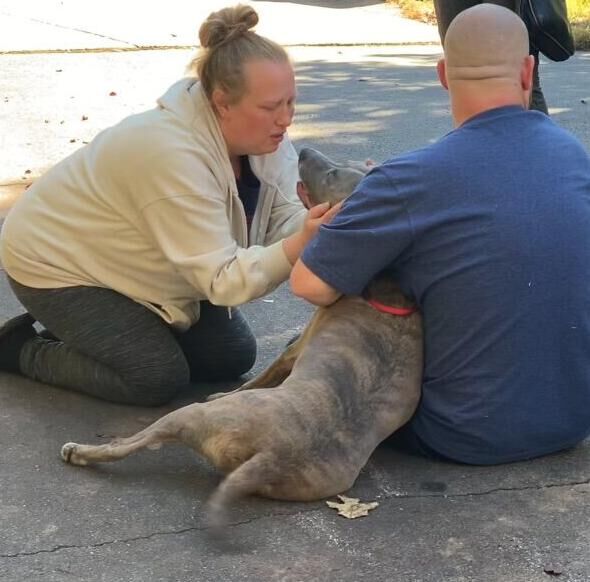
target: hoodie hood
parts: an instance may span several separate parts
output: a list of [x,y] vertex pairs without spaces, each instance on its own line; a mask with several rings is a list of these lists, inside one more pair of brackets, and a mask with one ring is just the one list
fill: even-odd
[[231,165],[225,142],[219,124],[211,106],[200,84],[196,78],[189,77],[180,80],[173,84],[157,101],[159,107],[177,117],[184,127],[192,127],[194,139],[199,143],[214,157],[216,162],[224,166],[226,171],[231,172]]

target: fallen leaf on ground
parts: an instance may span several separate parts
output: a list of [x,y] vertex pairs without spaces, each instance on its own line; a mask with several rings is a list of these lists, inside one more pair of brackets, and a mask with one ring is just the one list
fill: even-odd
[[559,576],[561,575],[563,571],[562,567],[558,564],[548,564],[544,566],[544,573],[545,573],[552,576]]
[[338,510],[338,514],[350,519],[354,519],[360,517],[367,516],[369,511],[377,507],[380,504],[377,502],[363,503],[357,498],[351,498],[341,495],[336,496],[341,500],[341,503],[329,501],[326,502],[329,507]]

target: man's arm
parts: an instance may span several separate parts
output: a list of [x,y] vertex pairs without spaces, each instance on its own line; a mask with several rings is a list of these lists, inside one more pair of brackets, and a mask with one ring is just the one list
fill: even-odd
[[299,259],[295,264],[290,275],[290,282],[292,290],[295,295],[304,299],[317,306],[328,306],[335,302],[341,295],[341,293],[326,283],[316,275]]

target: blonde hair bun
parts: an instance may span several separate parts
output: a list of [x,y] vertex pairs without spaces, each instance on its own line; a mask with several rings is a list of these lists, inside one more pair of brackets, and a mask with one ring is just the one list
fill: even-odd
[[257,12],[250,6],[240,4],[235,6],[222,9],[216,12],[211,13],[207,19],[201,25],[199,31],[199,40],[202,47],[208,49],[212,49],[228,42],[232,39],[245,33],[257,25],[259,20]]
[[254,60],[269,60],[275,62],[290,62],[287,54],[283,47],[271,40],[259,35],[251,29],[259,22],[258,14],[251,6],[240,4],[211,13],[199,28],[200,49],[190,63],[188,68],[190,73],[198,77],[207,98],[211,101],[213,92],[216,88],[222,90],[229,95],[230,101],[237,102],[246,91],[245,63]]

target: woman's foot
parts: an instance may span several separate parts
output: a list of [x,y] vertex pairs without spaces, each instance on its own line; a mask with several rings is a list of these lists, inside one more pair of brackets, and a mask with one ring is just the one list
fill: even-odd
[[37,334],[33,326],[35,320],[29,313],[24,313],[5,322],[0,328],[0,370],[8,372],[20,372],[19,360],[21,351],[25,343],[30,339],[34,338]]

